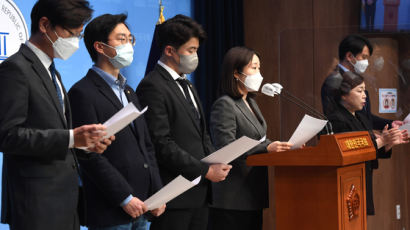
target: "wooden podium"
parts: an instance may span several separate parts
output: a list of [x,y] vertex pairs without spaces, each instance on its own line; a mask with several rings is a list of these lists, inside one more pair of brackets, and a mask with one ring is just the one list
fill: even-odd
[[333,135],[321,135],[319,144],[314,147],[309,147],[283,152],[252,155],[247,158],[247,164],[251,166],[274,166],[274,195],[276,206],[276,230],[367,230],[366,215],[366,202],[365,169],[364,162],[376,158],[375,150],[368,132],[357,132],[344,133]]

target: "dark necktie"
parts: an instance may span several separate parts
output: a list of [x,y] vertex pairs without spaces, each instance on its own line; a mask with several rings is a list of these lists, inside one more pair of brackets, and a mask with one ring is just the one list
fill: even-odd
[[191,97],[188,89],[189,85],[189,83],[187,79],[180,77],[182,78],[178,78],[177,80],[181,86],[184,92],[185,96],[185,97],[187,101],[190,106],[191,110],[194,115],[194,116],[196,119],[197,125],[200,126],[200,115],[198,111],[195,107]]
[[57,96],[59,100],[62,110],[63,112],[64,110],[64,103],[61,91],[59,86],[57,82],[56,75],[56,71],[55,66],[53,61],[49,68],[52,78],[53,83],[56,89]]

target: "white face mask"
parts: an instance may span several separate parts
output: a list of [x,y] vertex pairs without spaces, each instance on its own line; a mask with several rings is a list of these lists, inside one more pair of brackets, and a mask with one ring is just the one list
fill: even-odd
[[196,52],[190,55],[181,55],[177,53],[179,55],[180,61],[178,68],[181,73],[188,74],[192,73],[197,68],[199,61],[197,53]]
[[355,64],[352,64],[354,68],[356,73],[361,74],[363,74],[366,70],[369,64],[368,60],[366,59],[357,61],[355,58],[356,62]]
[[248,91],[250,92],[254,92],[258,91],[263,80],[263,78],[259,71],[258,73],[251,75],[247,75],[243,73],[240,73],[246,76],[245,80],[243,83]]
[[54,31],[57,37],[57,41],[53,42],[52,41],[46,33],[46,35],[49,40],[52,44],[54,52],[54,57],[66,60],[79,48],[79,43],[80,39],[77,37],[62,38],[58,36],[56,32]]
[[118,69],[120,69],[130,65],[132,63],[133,59],[133,54],[134,52],[133,47],[130,43],[126,43],[126,44],[114,47],[111,46],[104,43],[101,43],[107,46],[116,50],[116,56],[112,57],[112,58],[108,56],[105,53],[104,55],[109,58],[109,60],[114,67]]

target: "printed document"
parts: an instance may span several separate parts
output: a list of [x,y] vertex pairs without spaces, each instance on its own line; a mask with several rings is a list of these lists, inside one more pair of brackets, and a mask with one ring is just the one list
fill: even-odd
[[318,133],[322,130],[327,123],[329,121],[315,118],[305,114],[305,115],[300,123],[289,140],[288,142],[292,143],[293,145],[291,149],[296,149],[301,147]]
[[202,159],[201,161],[209,164],[213,164],[220,163],[227,164],[245,153],[257,145],[262,142],[263,138],[260,140],[254,140],[248,137],[244,136],[242,136],[242,137],[229,144],[215,152]]

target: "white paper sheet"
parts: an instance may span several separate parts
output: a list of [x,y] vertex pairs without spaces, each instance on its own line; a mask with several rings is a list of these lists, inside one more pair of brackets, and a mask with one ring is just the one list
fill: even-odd
[[288,142],[292,143],[293,145],[291,149],[295,149],[299,148],[313,137],[322,130],[328,121],[315,118],[305,114],[305,115],[300,123],[289,140]]
[[410,112],[405,119],[402,121],[405,123],[410,123]]
[[146,200],[144,202],[147,207],[148,210],[153,210],[160,207],[173,199],[191,188],[199,183],[201,179],[201,176],[192,181],[190,181],[186,179],[181,175],[180,175],[170,182],[160,190],[154,194]]
[[115,134],[131,123],[134,120],[144,113],[147,109],[149,107],[145,107],[142,111],[140,111],[136,108],[132,102],[130,103],[129,103],[123,108],[115,114],[103,124],[108,128],[106,129],[107,135],[103,138],[107,138]]
[[410,123],[406,123],[398,128],[400,129],[398,130],[407,130],[407,131],[410,135]]
[[254,140],[248,137],[244,136],[242,136],[242,137],[229,144],[215,152],[202,159],[201,161],[209,164],[213,164],[220,163],[227,164],[229,163],[251,149],[257,145],[262,142],[259,140]]

